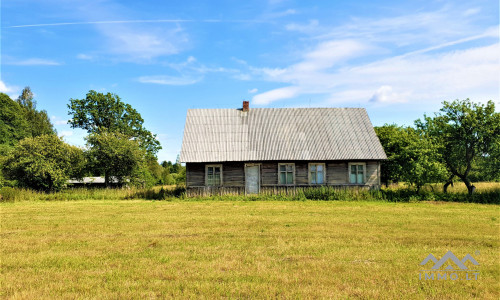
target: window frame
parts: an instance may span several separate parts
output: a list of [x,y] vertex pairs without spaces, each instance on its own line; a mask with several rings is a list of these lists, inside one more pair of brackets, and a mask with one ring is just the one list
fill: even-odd
[[[223,169],[222,164],[206,164],[205,167],[205,186],[212,186],[216,187],[223,186]],[[209,185],[208,182],[208,170],[210,167],[214,167],[212,168],[219,167],[220,169],[220,184],[218,185]]]
[[[325,163],[315,162],[311,162],[313,163],[308,163],[308,184],[311,185],[323,185],[327,184],[326,175],[326,165]],[[311,165],[317,165],[315,166],[322,165],[323,167],[323,182],[321,183],[312,183],[311,172]],[[317,180],[317,175],[316,178]],[[316,172],[317,174],[317,171]]]
[[[347,181],[349,184],[356,185],[366,185],[366,162],[350,162],[348,163],[347,176]],[[363,166],[363,182],[361,183],[355,182],[357,183],[351,183],[350,179],[351,171],[351,166],[354,166],[352,165],[361,166],[359,165]],[[357,178],[357,176],[355,177]],[[357,181],[357,179],[355,180]]]
[[[278,183],[279,186],[294,186],[296,183],[295,167],[295,163],[278,163],[277,175]],[[285,184],[280,183],[281,168],[284,164],[286,166],[291,165],[292,167],[292,177],[293,181],[291,184],[283,183]],[[289,173],[287,170],[285,173]]]

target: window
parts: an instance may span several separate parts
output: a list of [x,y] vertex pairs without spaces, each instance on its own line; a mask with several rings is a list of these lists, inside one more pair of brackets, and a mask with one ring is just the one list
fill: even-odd
[[350,163],[349,166],[349,182],[352,184],[364,184],[365,182],[365,163]]
[[222,165],[206,165],[206,185],[209,186],[218,186],[222,185]]
[[279,184],[282,185],[293,185],[294,183],[294,171],[295,167],[293,163],[289,163],[285,164],[279,164],[278,167]]
[[324,184],[325,182],[325,164],[321,163],[310,163],[309,166],[309,184]]

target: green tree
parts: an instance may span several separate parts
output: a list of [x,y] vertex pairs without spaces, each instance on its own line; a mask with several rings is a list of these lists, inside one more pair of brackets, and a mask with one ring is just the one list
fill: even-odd
[[65,184],[68,179],[72,177],[81,177],[81,172],[85,163],[82,149],[68,145],[55,135],[50,135],[43,135],[32,138],[26,138],[20,141],[8,155],[4,162],[4,169],[6,176],[10,179],[17,180],[18,185],[22,187],[32,188],[37,190],[50,191],[60,190]]
[[122,133],[103,130],[99,132],[92,133],[86,138],[88,148],[87,155],[90,168],[97,174],[104,175],[106,186],[109,186],[111,180],[123,183],[128,180],[135,183],[141,179],[150,175],[144,173],[145,165],[145,159],[146,155],[145,150],[141,148],[138,141],[129,138],[129,136]]
[[381,181],[385,183],[387,187],[390,182],[400,182],[402,175],[402,167],[399,161],[396,160],[397,156],[401,152],[404,145],[400,139],[405,129],[394,124],[389,125],[385,124],[384,126],[376,127],[374,128],[388,158],[387,160],[382,162],[381,171]]
[[452,102],[443,101],[443,106],[437,114],[433,117],[424,116],[424,121],[418,120],[416,122],[417,127],[424,131],[440,145],[440,151],[442,155],[442,159],[451,175],[457,177],[464,182],[470,195],[474,192],[475,188],[470,179],[471,172],[479,159],[486,157],[494,157],[496,154],[495,150],[498,145],[498,137],[500,134],[500,113],[495,112],[495,106],[492,100],[485,105],[471,102],[468,98],[465,100],[456,100]]
[[428,183],[440,182],[446,174],[446,170],[444,166],[440,161],[439,147],[429,138],[422,131],[418,131],[411,127],[400,127],[396,125],[383,125],[385,126],[375,128],[380,141],[389,159],[383,163],[382,170],[382,178],[386,181],[404,181],[416,187],[417,191],[424,185]]
[[46,111],[42,110],[38,111],[36,108],[36,102],[33,98],[33,94],[31,91],[30,87],[25,87],[22,92],[20,96],[18,97],[17,102],[23,110],[25,119],[29,125],[28,129],[29,133],[29,136],[34,137],[40,136],[46,134],[56,134],[56,131],[51,123]]
[[26,137],[31,136],[29,127],[27,121],[24,116],[24,112],[21,106],[17,102],[12,100],[9,96],[3,93],[0,93],[0,144],[5,144],[13,146],[20,140]]
[[111,132],[117,132],[127,137],[136,139],[140,147],[145,150],[149,156],[156,157],[156,153],[161,149],[160,143],[157,141],[156,136],[143,127],[143,120],[141,116],[132,106],[121,101],[118,95],[109,93],[105,94],[91,90],[86,95],[86,99],[70,99],[69,110],[69,114],[72,118],[68,121],[72,128],[81,128],[85,130],[90,134],[98,134],[104,131]]

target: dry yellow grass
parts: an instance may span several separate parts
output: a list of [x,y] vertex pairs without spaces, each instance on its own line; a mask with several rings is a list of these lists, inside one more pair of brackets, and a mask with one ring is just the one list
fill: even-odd
[[[46,202],[1,203],[1,297],[16,299],[65,298],[222,298],[414,298],[419,299],[468,298],[499,299],[499,206],[455,203],[316,202],[220,201],[193,202],[107,201]],[[419,280],[420,262],[430,253],[441,258],[450,249],[461,259],[470,252],[480,264],[478,281]]]

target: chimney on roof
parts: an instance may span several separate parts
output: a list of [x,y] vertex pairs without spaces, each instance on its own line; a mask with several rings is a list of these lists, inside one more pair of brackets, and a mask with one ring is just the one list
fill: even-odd
[[249,110],[249,101],[243,101],[243,106],[242,111],[244,112],[248,112]]

